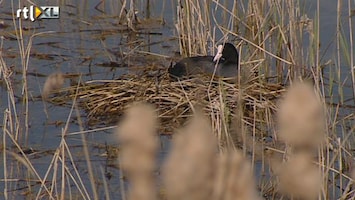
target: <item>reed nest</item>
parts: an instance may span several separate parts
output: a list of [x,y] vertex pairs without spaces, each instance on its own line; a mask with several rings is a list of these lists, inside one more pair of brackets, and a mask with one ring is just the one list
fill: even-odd
[[156,106],[162,126],[160,130],[162,134],[171,134],[176,127],[180,127],[185,122],[187,117],[192,115],[191,110],[197,106],[205,111],[210,115],[224,115],[219,117],[230,120],[238,108],[243,109],[243,119],[252,124],[265,121],[265,113],[273,113],[276,109],[275,100],[285,91],[284,87],[278,84],[268,83],[264,81],[259,77],[255,77],[242,84],[235,83],[236,81],[218,78],[213,79],[209,76],[200,75],[192,78],[181,80],[174,80],[167,74],[167,68],[148,68],[142,73],[122,75],[118,80],[96,80],[84,82],[79,85],[75,85],[62,89],[55,94],[49,101],[55,104],[61,104],[71,101],[76,97],[79,104],[88,114],[88,125],[107,124],[117,123],[124,110],[134,102],[148,102]]

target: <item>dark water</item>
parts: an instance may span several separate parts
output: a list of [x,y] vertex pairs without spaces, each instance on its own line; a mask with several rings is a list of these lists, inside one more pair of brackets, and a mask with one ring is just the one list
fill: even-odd
[[[29,104],[29,121],[28,138],[24,137],[21,142],[36,152],[28,155],[40,176],[44,177],[54,153],[61,141],[60,136],[66,120],[70,119],[68,133],[80,131],[76,114],[70,115],[70,105],[58,106],[36,100],[40,95],[46,76],[57,71],[74,75],[74,80],[66,79],[65,86],[69,86],[72,81],[78,81],[80,76],[82,81],[101,79],[114,79],[125,73],[129,72],[127,68],[106,66],[109,62],[114,62],[123,66],[128,65],[144,66],[148,55],[141,52],[148,52],[165,56],[158,61],[162,64],[168,66],[171,57],[179,50],[175,27],[176,2],[167,0],[162,3],[158,1],[150,1],[149,13],[145,4],[137,5],[138,16],[142,21],[137,34],[132,34],[125,24],[120,26],[118,17],[121,6],[118,2],[106,2],[98,6],[96,1],[68,1],[60,4],[60,18],[34,21],[22,20],[24,44],[26,49],[33,34],[39,34],[32,38],[31,50],[27,77],[29,94],[31,98]],[[19,117],[23,119],[24,106],[21,102],[21,62],[15,33],[14,22],[18,28],[20,20],[16,19],[13,21],[11,13],[18,8],[17,4],[12,10],[11,1],[2,1],[0,8],[0,18],[6,26],[0,28],[0,35],[4,36],[2,43],[2,55],[7,66],[18,72],[14,77],[15,94],[18,98],[17,108]],[[96,174],[101,174],[99,168],[108,174],[112,173],[113,177],[108,179],[110,194],[116,196],[119,191],[119,171],[114,167],[108,167],[108,160],[103,155],[106,151],[105,144],[114,144],[112,137],[113,128],[108,130],[85,134],[89,148]],[[324,53],[324,60],[333,59],[335,45],[336,1],[321,2],[320,25],[320,33],[321,48]],[[86,164],[82,151],[82,142],[80,134],[66,137],[66,141],[75,158],[79,170],[87,182]],[[0,88],[0,107],[3,112],[8,106],[8,100],[6,86],[2,84]],[[316,0],[309,0],[305,9],[309,18],[313,18],[316,6]],[[346,84],[350,84],[349,66],[344,63],[340,77]],[[169,137],[162,137],[162,147],[159,157],[160,161],[166,153],[169,145]],[[39,5],[57,5],[55,1],[37,1]],[[344,88],[345,99],[351,98],[352,94],[350,88]],[[123,60],[124,54],[129,53],[133,49],[140,52],[129,56]],[[80,114],[85,123],[86,113],[82,110]],[[8,147],[8,151],[16,153],[17,149]],[[100,194],[104,194],[103,187],[99,187]],[[344,5],[344,19],[346,16],[346,5]],[[338,87],[334,87],[334,92],[338,93]],[[49,113],[46,119],[45,109]],[[0,188],[3,188],[3,182],[0,182]],[[4,170],[1,162],[0,171]],[[0,115],[0,120],[3,121],[3,115]],[[345,25],[344,32],[348,33]]]
[[[127,68],[106,66],[111,62],[124,65],[128,64],[144,66],[145,54],[128,57],[123,61],[122,55],[133,50],[171,56],[177,50],[175,41],[171,40],[174,36],[173,15],[170,2],[165,5],[164,16],[165,24],[160,23],[159,18],[163,5],[158,2],[151,2],[151,19],[144,19],[145,13],[139,13],[138,16],[144,21],[139,29],[140,34],[133,34],[125,24],[120,26],[118,16],[121,6],[110,2],[99,6],[95,10],[96,2],[71,1],[60,5],[60,18],[34,21],[22,20],[24,44],[26,49],[32,34],[39,34],[32,39],[30,58],[27,77],[29,94],[31,98],[29,104],[29,122],[28,137],[23,136],[20,140],[23,147],[29,147],[28,156],[40,177],[44,177],[48,169],[54,154],[61,142],[61,134],[67,119],[69,119],[68,133],[80,131],[76,114],[70,115],[70,104],[63,106],[58,106],[37,100],[40,95],[46,76],[54,72],[60,71],[65,74],[74,74],[74,80],[66,79],[65,86],[69,86],[72,81],[84,81],[102,79],[116,79],[122,74],[127,72]],[[114,129],[107,130],[85,134],[94,170],[100,180],[106,175],[111,195],[118,196],[119,188],[119,171],[113,166],[115,162],[106,158],[105,154],[107,145],[111,145],[117,143],[112,135]],[[0,7],[1,13],[0,18],[5,25],[0,32],[4,37],[3,41],[2,52],[6,65],[19,73],[14,76],[18,83],[14,89],[18,100],[17,107],[18,115],[22,121],[25,108],[21,102],[21,61],[13,23],[20,27],[18,18],[13,22],[11,14],[13,12],[10,1],[3,1]],[[87,165],[83,152],[81,135],[66,136],[65,140],[74,158],[76,166],[85,183],[88,183]],[[0,89],[1,100],[0,107],[3,112],[8,106],[7,90],[5,84]],[[27,187],[25,180],[16,186],[8,186],[12,194],[20,192]],[[165,155],[166,137],[162,137],[162,143],[159,159]],[[9,152],[18,153],[19,149],[15,149],[10,141],[6,146]],[[17,177],[25,177],[26,170],[22,170],[24,174],[18,173],[12,173],[8,178]],[[43,0],[37,5],[56,5]],[[80,114],[85,125],[86,113],[82,110]],[[98,187],[100,198],[105,194],[102,187]],[[14,162],[13,157],[8,156],[8,163]],[[4,189],[4,182],[0,182],[0,187]],[[33,188],[39,187],[38,183],[34,183]],[[0,167],[2,172],[4,166],[2,162]],[[25,135],[24,127],[20,132]],[[48,114],[48,118],[46,118],[45,108]],[[72,166],[68,160],[67,165]],[[136,61],[139,56],[141,61]],[[139,10],[145,10],[139,6]],[[0,120],[4,120],[2,114]],[[4,179],[4,174],[0,175]]]

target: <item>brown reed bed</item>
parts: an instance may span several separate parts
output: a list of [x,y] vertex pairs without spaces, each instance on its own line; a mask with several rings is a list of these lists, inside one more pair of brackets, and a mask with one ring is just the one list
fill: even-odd
[[[163,181],[163,199],[248,199],[253,200],[260,199],[253,176],[253,167],[246,158],[239,150],[228,147],[218,151],[218,145],[217,134],[205,113],[196,108],[187,125],[176,132],[169,155],[163,164],[161,176]],[[312,85],[301,83],[295,83],[288,88],[280,104],[277,113],[278,118],[276,131],[281,139],[274,138],[274,142],[284,143],[284,146],[268,146],[281,152],[283,158],[277,158],[273,155],[265,156],[274,160],[269,163],[271,170],[269,180],[273,184],[272,189],[268,188],[266,183],[259,188],[263,196],[272,199],[300,199],[311,200],[327,196],[322,190],[326,185],[322,176],[325,155],[321,147],[322,143],[325,139],[323,122],[327,119],[322,115],[323,108]],[[153,175],[156,150],[156,131],[157,121],[152,107],[146,105],[138,104],[127,109],[124,119],[120,121],[117,133],[121,148],[122,159],[118,159],[131,184],[129,199],[135,199],[146,195],[148,199],[154,199],[155,187],[155,179]],[[263,145],[255,139],[253,135],[254,144]],[[232,119],[234,124],[239,119]],[[304,103],[309,102],[308,108]],[[314,140],[311,144],[308,140]],[[145,184],[149,185],[141,188]]]
[[[248,108],[257,107],[257,113],[249,112],[246,108],[246,115],[250,122],[254,119],[253,115],[268,111],[274,112],[276,108],[275,101],[284,90],[283,86],[276,84],[262,82],[257,78],[251,79],[245,84],[241,85],[226,79],[211,79],[210,77],[200,76],[184,80],[177,81],[170,78],[166,72],[166,69],[153,69],[156,73],[152,77],[151,73],[143,73],[140,75],[123,75],[119,80],[102,80],[88,81],[76,86],[65,88],[57,92],[55,96],[47,101],[58,104],[71,100],[75,95],[76,90],[81,107],[87,111],[88,115],[89,124],[94,125],[98,123],[115,123],[130,103],[138,101],[148,102],[155,105],[163,125],[160,130],[162,134],[170,134],[174,128],[178,127],[184,123],[187,116],[190,116],[191,110],[195,105],[202,106],[207,113],[211,113],[220,108],[221,101],[224,105],[226,110],[234,110],[238,105],[238,99],[243,99],[243,107]],[[264,121],[261,118],[256,121]]]
[[[204,191],[203,184],[209,181],[213,182],[212,195],[216,199],[247,199],[248,189],[253,188],[250,176],[245,178],[238,174],[247,174],[256,166],[261,165],[261,175],[256,177],[260,195],[268,199],[354,199],[354,115],[342,113],[341,109],[346,99],[343,90],[345,79],[351,78],[351,90],[355,90],[352,38],[346,45],[346,34],[342,31],[343,13],[340,8],[342,1],[338,0],[336,39],[332,42],[336,43],[335,58],[324,63],[320,47],[325,44],[320,39],[321,31],[318,5],[314,18],[309,18],[303,12],[299,1],[178,1],[177,29],[181,54],[186,55],[206,54],[208,47],[219,39],[225,41],[227,37],[237,45],[241,53],[243,62],[250,63],[259,74],[265,74],[237,84],[226,80],[211,80],[205,77],[198,77],[178,82],[170,80],[165,72],[167,66],[162,69],[147,69],[154,73],[143,73],[144,75],[124,75],[118,80],[100,80],[81,82],[77,85],[62,89],[46,100],[56,104],[79,101],[80,106],[88,112],[90,124],[107,123],[115,123],[127,106],[134,101],[152,102],[163,127],[159,133],[171,133],[174,126],[178,128],[199,104],[211,119],[201,124],[206,128],[206,124],[212,125],[210,129],[199,129],[195,131],[211,132],[218,138],[217,147],[224,147],[224,141],[236,134],[244,155],[250,155],[251,167],[238,151],[232,153],[229,148],[219,148],[221,154],[229,152],[219,157],[215,165],[207,166],[216,154],[211,154],[211,150],[218,149],[210,142],[197,138],[195,143],[203,146],[199,149],[202,153],[191,154],[197,146],[182,142],[173,147],[172,152],[181,155],[173,162],[178,163],[165,168],[164,177],[179,172],[186,178],[181,184],[190,183],[189,180],[199,168],[210,167],[214,169],[203,169],[195,186]],[[0,70],[6,86],[10,102],[4,113],[3,133],[5,137],[11,139],[11,143],[4,143],[3,160],[5,183],[4,196],[9,195],[8,191],[14,191],[10,181],[24,178],[14,168],[25,167],[36,176],[30,179],[26,178],[27,185],[31,185],[33,180],[42,183],[39,191],[32,187],[26,191],[37,193],[37,197],[62,198],[73,193],[65,194],[68,188],[79,191],[81,198],[90,199],[90,193],[97,199],[95,169],[91,168],[90,159],[86,156],[88,171],[90,175],[91,189],[81,181],[81,177],[77,171],[76,162],[70,155],[70,147],[66,144],[67,128],[62,132],[62,144],[56,148],[56,154],[52,157],[57,163],[48,167],[48,172],[45,177],[39,176],[39,169],[33,167],[32,162],[24,152],[24,143],[20,140],[27,137],[29,122],[29,96],[27,79],[30,60],[29,54],[35,34],[29,40],[23,39],[22,28],[15,32],[18,39],[21,59],[22,84],[24,100],[22,104],[25,108],[22,116],[16,101],[11,69],[0,56]],[[314,86],[311,90],[307,89],[296,95],[287,94],[284,100],[285,104],[276,104],[276,100],[285,89],[279,83],[304,77],[306,72],[311,72]],[[128,175],[138,188],[146,184],[155,184],[151,174],[154,165],[150,161],[149,169],[139,168],[127,173],[148,172],[142,185],[136,179],[137,175]],[[306,109],[309,102],[315,103],[314,96],[320,96],[322,107],[326,104],[325,96],[331,96],[328,103],[336,106],[326,108],[325,117],[318,110],[318,101],[315,108]],[[182,194],[171,189],[167,180],[164,192],[172,199],[193,195],[188,193]],[[121,143],[125,140],[138,147],[138,154],[146,149],[139,140],[145,138],[140,135],[134,140],[120,137]],[[120,18],[135,19],[134,4],[130,1],[129,13],[124,17],[121,10]],[[144,127],[132,126],[126,129],[128,134],[147,131]],[[276,126],[273,120],[277,107],[281,109],[279,115],[290,121],[278,120]],[[344,63],[351,68],[349,77],[344,78],[340,76],[344,69]],[[178,171],[192,163],[183,160],[187,155],[193,161],[189,172]],[[180,134],[187,138],[195,132],[192,125],[182,131],[192,134]],[[129,30],[136,31],[140,22],[127,23]],[[324,133],[312,135],[320,126],[326,125]],[[18,150],[21,152],[21,157],[14,153],[15,163],[7,157]],[[262,134],[273,136],[270,143],[265,142]],[[277,77],[277,84],[268,82],[266,77]],[[71,177],[76,184],[73,189],[71,182],[66,182],[65,177]],[[155,147],[145,154],[145,158],[151,158]],[[215,173],[215,179],[208,179],[204,174]],[[214,37],[218,31],[223,34],[222,39]],[[329,77],[322,73],[325,68],[330,70]],[[339,91],[334,93],[332,84],[336,84]],[[62,162],[62,173],[57,175],[58,168]],[[349,3],[349,16],[354,15]],[[52,93],[56,86],[44,91]],[[351,27],[352,17],[346,17]],[[207,155],[207,159],[200,161],[196,160]],[[245,196],[239,197],[242,191],[247,191]],[[153,113],[146,121],[156,117]],[[135,158],[133,154],[131,158],[134,167]],[[85,145],[84,132],[80,130]],[[88,148],[84,148],[84,153],[89,154]],[[219,21],[218,14],[225,20]],[[234,123],[234,129],[227,126]],[[312,147],[298,151],[305,146]],[[352,27],[348,35],[352,36]],[[122,123],[128,123],[125,117]],[[303,98],[303,93],[310,94]],[[186,185],[185,191],[191,190]],[[342,58],[343,53],[348,61]],[[75,109],[79,118],[79,110]],[[139,120],[132,124],[140,124]],[[84,128],[80,122],[80,129]],[[123,165],[124,169],[130,165]],[[260,155],[261,159],[254,158]]]

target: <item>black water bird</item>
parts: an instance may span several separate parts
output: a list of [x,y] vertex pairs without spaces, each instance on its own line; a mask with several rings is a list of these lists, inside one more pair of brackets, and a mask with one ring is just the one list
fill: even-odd
[[203,74],[214,75],[218,77],[235,77],[238,75],[239,59],[239,55],[237,50],[233,44],[229,43],[225,43],[224,45],[219,45],[216,56],[202,56],[188,57],[184,58],[168,69],[170,76],[174,78],[180,78],[184,76],[187,76],[199,74]]

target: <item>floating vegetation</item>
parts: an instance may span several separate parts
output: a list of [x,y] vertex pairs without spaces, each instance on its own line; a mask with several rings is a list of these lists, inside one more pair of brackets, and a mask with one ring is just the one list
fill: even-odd
[[[257,107],[256,112],[247,112],[249,121],[254,119],[253,115],[263,113],[272,113],[276,110],[275,101],[284,90],[283,86],[276,84],[261,82],[256,78],[251,80],[246,84],[234,83],[227,79],[215,79],[205,76],[200,76],[186,80],[174,81],[168,77],[167,72],[159,68],[147,73],[143,73],[140,75],[123,75],[119,80],[102,80],[88,81],[81,84],[77,90],[77,85],[61,90],[69,95],[58,95],[50,100],[54,103],[59,103],[73,99],[76,94],[81,106],[88,112],[89,125],[93,125],[99,123],[113,123],[117,122],[117,117],[121,116],[123,111],[130,103],[138,101],[153,103],[158,111],[160,120],[163,122],[162,133],[170,133],[173,128],[180,126],[191,113],[191,109],[195,106],[202,106],[207,113],[221,112],[221,108],[228,110],[234,110],[241,99],[245,108],[250,108]],[[263,122],[261,118],[256,121]],[[229,119],[232,116],[224,116]],[[229,115],[233,114],[226,112]]]
[[[94,7],[101,13],[93,12],[91,2],[60,4],[63,16],[60,20],[32,22],[18,19],[11,11],[24,8],[7,4],[2,8],[5,12],[4,23],[0,22],[1,36],[0,67],[3,119],[2,129],[3,191],[4,198],[92,199],[109,198],[136,199],[194,199],[296,199],[350,199],[354,197],[354,135],[355,125],[354,104],[355,84],[352,17],[354,4],[339,1],[335,4],[303,1],[205,1],[189,0],[167,1],[132,1],[102,1]],[[218,43],[232,42],[240,53],[241,71],[246,69],[247,73],[240,72],[237,79],[222,79],[199,75],[177,81],[168,77],[168,63],[156,66],[159,61],[174,60],[174,54],[178,49],[181,56],[214,55]],[[146,102],[150,106],[145,106],[123,112],[134,102]],[[56,69],[64,73],[50,75],[44,86],[42,95],[38,95],[44,79]],[[118,123],[119,141],[108,137]],[[156,133],[165,134],[176,133],[170,146],[170,136],[157,137]],[[310,78],[311,85],[291,85]],[[323,7],[334,14],[322,18]],[[62,88],[64,78],[70,80],[71,87]],[[141,188],[149,192],[141,196]],[[47,102],[35,102],[43,97]],[[156,141],[159,137],[162,141],[159,147]],[[42,106],[47,117],[42,114]]]

